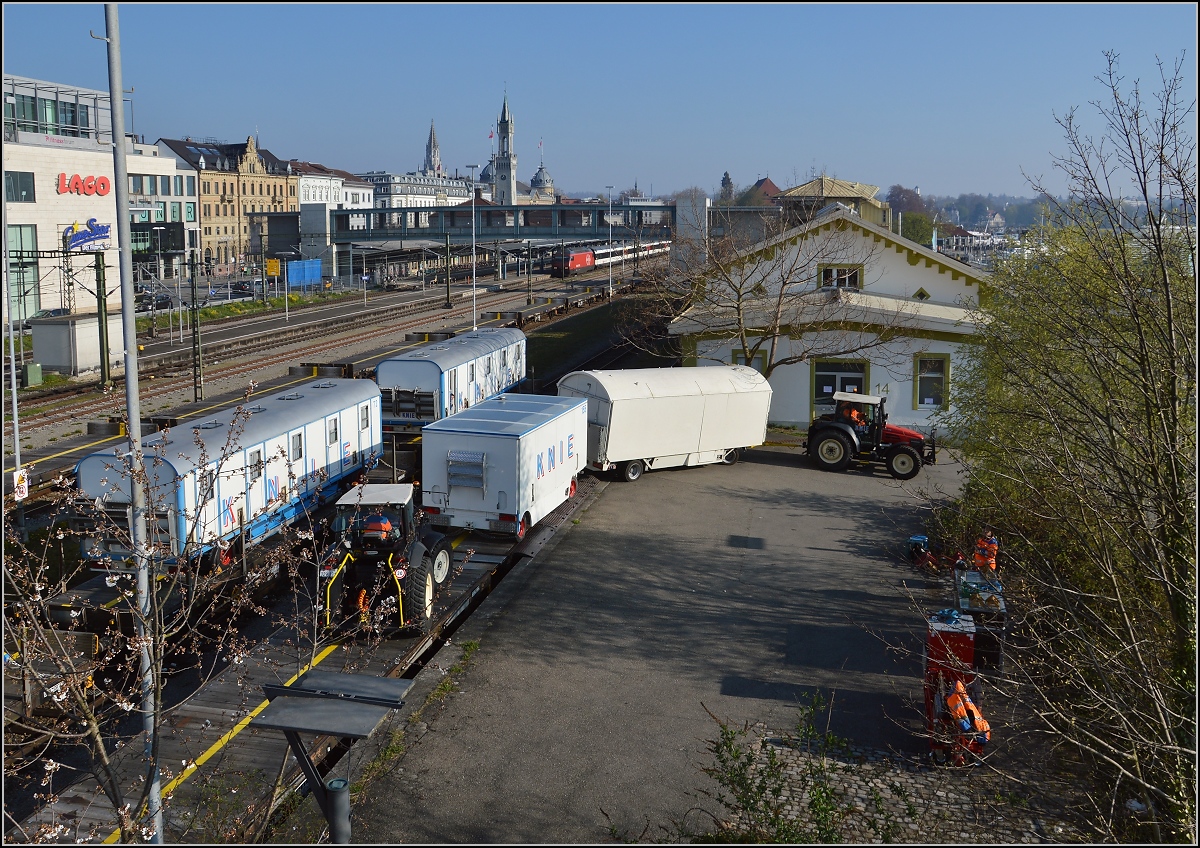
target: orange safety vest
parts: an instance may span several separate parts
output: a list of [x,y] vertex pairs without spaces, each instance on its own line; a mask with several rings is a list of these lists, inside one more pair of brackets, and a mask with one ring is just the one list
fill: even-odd
[[975,733],[977,742],[984,743],[990,742],[990,725],[970,698],[961,680],[955,682],[955,689],[946,699],[947,708],[951,716],[964,734]]
[[998,541],[990,535],[977,540],[974,555],[975,568],[981,570],[986,569],[992,572],[996,571],[996,559],[998,551]]

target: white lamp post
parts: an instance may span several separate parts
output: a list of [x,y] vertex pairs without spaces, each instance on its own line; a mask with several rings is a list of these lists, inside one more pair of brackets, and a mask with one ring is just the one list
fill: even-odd
[[609,231],[608,236],[608,246],[609,250],[608,263],[608,296],[611,301],[612,295],[612,263],[611,258],[612,236],[612,218],[611,214],[612,200],[612,191],[614,186],[608,185],[608,214],[607,218]]
[[475,170],[479,167],[478,163],[464,166],[471,171],[471,215],[472,237],[472,319],[473,329],[478,329],[477,320],[478,315],[476,304],[476,234],[475,211]]
[[[157,336],[157,305],[158,293],[162,286],[163,280],[162,248],[161,243],[161,233],[167,228],[159,226],[152,227],[155,236],[156,248],[156,285],[152,293],[151,310],[152,336]],[[171,321],[170,311],[168,311],[169,327],[169,334],[173,340],[174,325]]]

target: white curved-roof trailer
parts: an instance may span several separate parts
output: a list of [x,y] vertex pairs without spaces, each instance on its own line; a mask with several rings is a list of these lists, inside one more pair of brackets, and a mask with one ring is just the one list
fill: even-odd
[[456,413],[512,388],[522,382],[526,375],[526,337],[519,329],[489,327],[441,341],[432,342],[380,362],[377,367],[375,380],[381,389],[384,433],[409,432]]
[[736,461],[740,449],[764,443],[772,390],[767,380],[746,365],[571,372],[558,381],[558,395],[588,399],[588,465],[600,471],[619,467],[626,480],[635,480],[645,470]]

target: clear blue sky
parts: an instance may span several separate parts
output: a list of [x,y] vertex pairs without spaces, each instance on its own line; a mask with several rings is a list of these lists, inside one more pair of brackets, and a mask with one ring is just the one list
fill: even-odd
[[[923,194],[991,193],[1029,196],[1023,172],[1042,176],[1055,192],[1064,188],[1050,157],[1067,151],[1054,117],[1078,106],[1085,125],[1098,129],[1090,101],[1100,98],[1105,49],[1120,53],[1122,73],[1152,93],[1160,81],[1156,57],[1171,64],[1186,52],[1191,101],[1195,100],[1197,12],[1192,4],[1139,4],[510,5],[140,4],[119,5],[124,86],[133,89],[135,130],[149,140],[187,135],[235,141],[257,132],[271,153],[348,170],[416,170],[421,164],[431,119],[436,123],[443,163],[451,170],[489,159],[489,134],[507,90],[515,124],[520,179],[527,182],[539,165],[538,140],[558,190],[578,195],[633,185],[660,195],[694,185],[715,193],[725,170],[740,187],[767,175],[785,189],[815,171],[880,186],[919,186]],[[5,4],[3,72],[88,88],[108,89],[105,44],[88,36],[106,32],[102,4]]]

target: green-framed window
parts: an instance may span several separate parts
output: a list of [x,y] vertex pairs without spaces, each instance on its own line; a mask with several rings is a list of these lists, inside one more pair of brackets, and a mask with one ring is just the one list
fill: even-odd
[[864,393],[870,385],[870,364],[868,360],[854,359],[823,359],[810,361],[810,402],[811,416],[815,418],[824,412],[832,412],[834,407],[833,394],[838,391]]
[[732,350],[731,359],[731,363],[735,365],[747,365],[753,368],[760,373],[764,373],[766,366],[766,351],[761,351],[751,355],[742,349]]
[[950,354],[918,353],[913,357],[913,410],[942,410],[946,408],[950,383]]
[[863,289],[864,264],[819,264],[818,269],[818,287],[833,287]]

